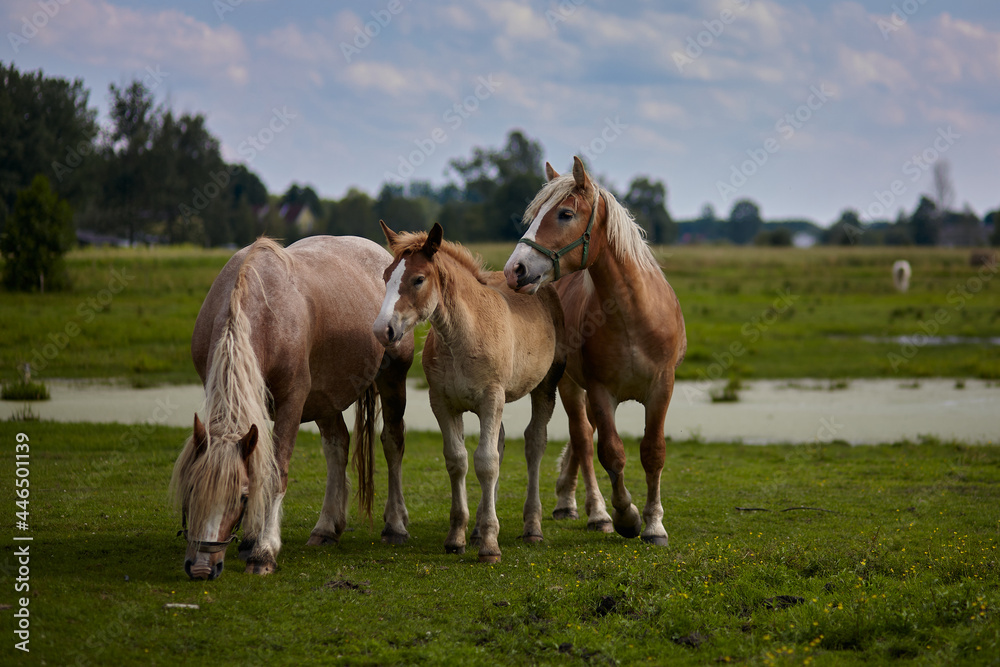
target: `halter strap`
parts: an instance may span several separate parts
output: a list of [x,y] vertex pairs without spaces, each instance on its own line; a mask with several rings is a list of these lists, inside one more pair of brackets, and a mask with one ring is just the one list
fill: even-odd
[[574,241],[558,250],[551,250],[539,244],[533,240],[522,237],[518,242],[529,246],[544,255],[552,261],[554,268],[554,280],[558,280],[560,276],[560,258],[581,244],[583,245],[581,269],[586,268],[592,229],[595,221],[601,191],[595,185],[595,197],[588,223],[585,232]]
[[[197,551],[201,553],[217,553],[221,551],[225,551],[229,544],[238,539],[237,533],[241,527],[242,522],[246,511],[248,496],[241,496],[241,512],[229,538],[223,541],[197,541],[198,546]],[[182,510],[182,529],[177,532],[177,536],[183,536],[185,540],[190,541],[186,524],[186,510]]]

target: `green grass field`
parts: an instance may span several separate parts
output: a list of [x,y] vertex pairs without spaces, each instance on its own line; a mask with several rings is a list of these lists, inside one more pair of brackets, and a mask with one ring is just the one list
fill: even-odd
[[[497,565],[480,565],[473,549],[459,557],[443,553],[450,497],[438,434],[409,434],[403,468],[412,539],[403,547],[388,547],[353,512],[348,531],[336,547],[304,547],[322,502],[325,468],[317,436],[301,433],[292,463],[278,572],[265,578],[244,574],[232,546],[221,580],[190,582],[182,571],[183,541],[174,536],[180,522],[166,501],[166,483],[186,430],[113,425],[32,423],[2,425],[4,447],[11,452],[17,430],[30,437],[30,558],[30,655],[14,651],[9,622],[3,656],[18,655],[17,664],[464,664],[633,664],[868,665],[904,659],[911,665],[995,664],[1000,653],[998,562],[1000,483],[1000,449],[948,443],[906,443],[876,446],[749,446],[692,442],[669,443],[662,485],[670,547],[661,548],[585,530],[585,521],[544,521],[545,542],[532,547],[517,542],[526,477],[522,442],[510,439],[503,467],[498,510],[503,560]],[[3,603],[14,605],[15,543],[6,539],[2,554]],[[556,451],[550,447],[542,466],[543,504],[552,511]],[[626,442],[632,491],[639,491],[637,444]],[[0,496],[12,514],[15,499],[12,485],[4,484]],[[470,473],[469,492],[473,513],[479,487]],[[384,462],[378,458],[377,488],[384,493]],[[197,604],[199,609],[165,608],[170,603]],[[12,455],[3,469],[13,478]]]
[[[968,343],[907,348],[894,338],[928,333],[974,340],[1000,336],[1000,285],[994,270],[970,268],[967,249],[865,248],[793,249],[676,246],[656,249],[656,254],[681,301],[688,333],[688,355],[678,372],[682,379],[714,379],[734,375],[745,378],[942,377],[1000,379],[1000,345]],[[140,387],[160,383],[198,382],[189,353],[190,336],[202,299],[230,252],[192,248],[79,250],[70,254],[67,262],[74,287],[70,292],[39,295],[0,293],[0,380],[14,380],[19,363],[31,362],[35,378],[122,378]],[[915,273],[909,293],[895,293],[888,274],[893,260],[907,257]],[[512,249],[510,245],[475,246],[492,267],[501,267]]]

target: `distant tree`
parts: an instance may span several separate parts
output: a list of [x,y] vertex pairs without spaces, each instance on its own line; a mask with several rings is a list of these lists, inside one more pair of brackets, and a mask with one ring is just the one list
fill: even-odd
[[791,231],[785,227],[779,227],[772,230],[765,230],[758,233],[753,240],[754,245],[759,246],[765,246],[786,247],[792,245],[793,239]]
[[53,191],[47,176],[38,173],[27,188],[19,192],[0,239],[0,253],[4,260],[3,281],[7,289],[21,291],[40,291],[65,289],[69,283],[63,260],[64,255],[74,244],[74,232],[71,206]]
[[729,238],[736,244],[746,244],[753,240],[762,227],[763,222],[761,218],[758,206],[750,200],[744,199],[736,202],[731,210],[728,227]]
[[645,176],[633,178],[623,202],[633,215],[640,226],[646,231],[648,240],[654,244],[666,244],[673,243],[677,236],[677,228],[666,208],[666,200],[667,196],[666,187],[663,182],[658,180],[654,181]]
[[910,218],[910,230],[913,241],[916,245],[936,245],[939,234],[939,212],[935,203],[926,196],[922,196],[916,210]]
[[[467,202],[484,204],[483,217],[491,232],[490,238],[513,239],[519,238],[523,231],[520,224],[524,210],[544,183],[542,160],[543,151],[540,143],[529,138],[521,130],[512,130],[508,135],[506,144],[502,149],[496,150],[477,147],[473,149],[473,155],[469,160],[455,159],[450,162],[450,166],[464,181]],[[452,233],[462,235],[459,229]]]
[[845,209],[836,223],[823,233],[821,240],[823,244],[830,245],[855,245],[869,241],[870,235],[865,235],[858,213],[852,209]]
[[984,223],[987,225],[992,225],[993,229],[992,235],[990,237],[990,242],[992,246],[1000,246],[1000,208],[987,214],[984,219]]
[[[418,199],[404,197],[401,187],[389,184],[385,184],[376,201],[374,207],[375,214],[379,219],[383,219],[394,231],[418,231],[425,230],[430,227],[425,208],[421,204]],[[379,230],[379,238],[373,240],[380,241],[385,239]]]
[[374,208],[375,203],[369,195],[355,188],[351,188],[343,198],[332,206],[327,221],[327,233],[333,235],[352,235],[366,237],[380,243],[385,241],[378,223],[378,218]]
[[955,191],[952,179],[950,173],[950,165],[947,160],[941,159],[934,163],[933,170],[933,181],[934,193],[933,200],[938,212],[942,215],[949,211],[954,203],[955,195]]
[[96,193],[96,180],[89,172],[94,150],[93,140],[97,136],[96,109],[88,107],[89,93],[79,78],[71,82],[61,78],[46,77],[42,71],[21,73],[13,64],[0,63],[0,229],[6,215],[12,210],[19,192],[29,186],[37,174],[47,174],[58,195],[68,200],[72,206],[79,208]]

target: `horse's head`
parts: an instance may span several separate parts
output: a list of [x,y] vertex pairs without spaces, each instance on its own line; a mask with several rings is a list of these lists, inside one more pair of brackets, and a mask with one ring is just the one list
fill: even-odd
[[600,189],[589,177],[581,160],[575,156],[572,179],[562,177],[546,162],[546,172],[548,181],[526,210],[523,221],[529,226],[505,265],[504,272],[509,287],[519,292],[534,293],[543,285],[558,279],[561,275],[585,268],[594,254],[591,248],[591,237],[600,208]]
[[196,414],[193,432],[175,466],[172,484],[176,499],[182,510],[182,530],[177,534],[185,537],[187,544],[184,566],[185,572],[193,579],[214,579],[222,574],[226,549],[235,539],[245,513],[249,494],[249,460],[258,440],[258,430],[254,424],[243,437],[214,436],[214,441],[210,443],[210,435]]
[[428,234],[396,234],[383,221],[379,221],[394,257],[393,261],[385,270],[386,293],[380,312],[373,325],[373,332],[379,342],[387,346],[397,342],[418,323],[427,320],[437,307],[440,297],[439,271],[434,261],[434,256],[440,248],[443,238],[443,229],[437,222]]

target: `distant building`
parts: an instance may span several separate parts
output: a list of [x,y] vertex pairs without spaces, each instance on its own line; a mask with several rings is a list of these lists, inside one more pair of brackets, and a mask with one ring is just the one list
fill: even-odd
[[296,230],[298,236],[304,236],[312,233],[316,224],[316,218],[308,207],[302,203],[295,204],[285,204],[279,210],[279,215],[285,223],[288,228]]

